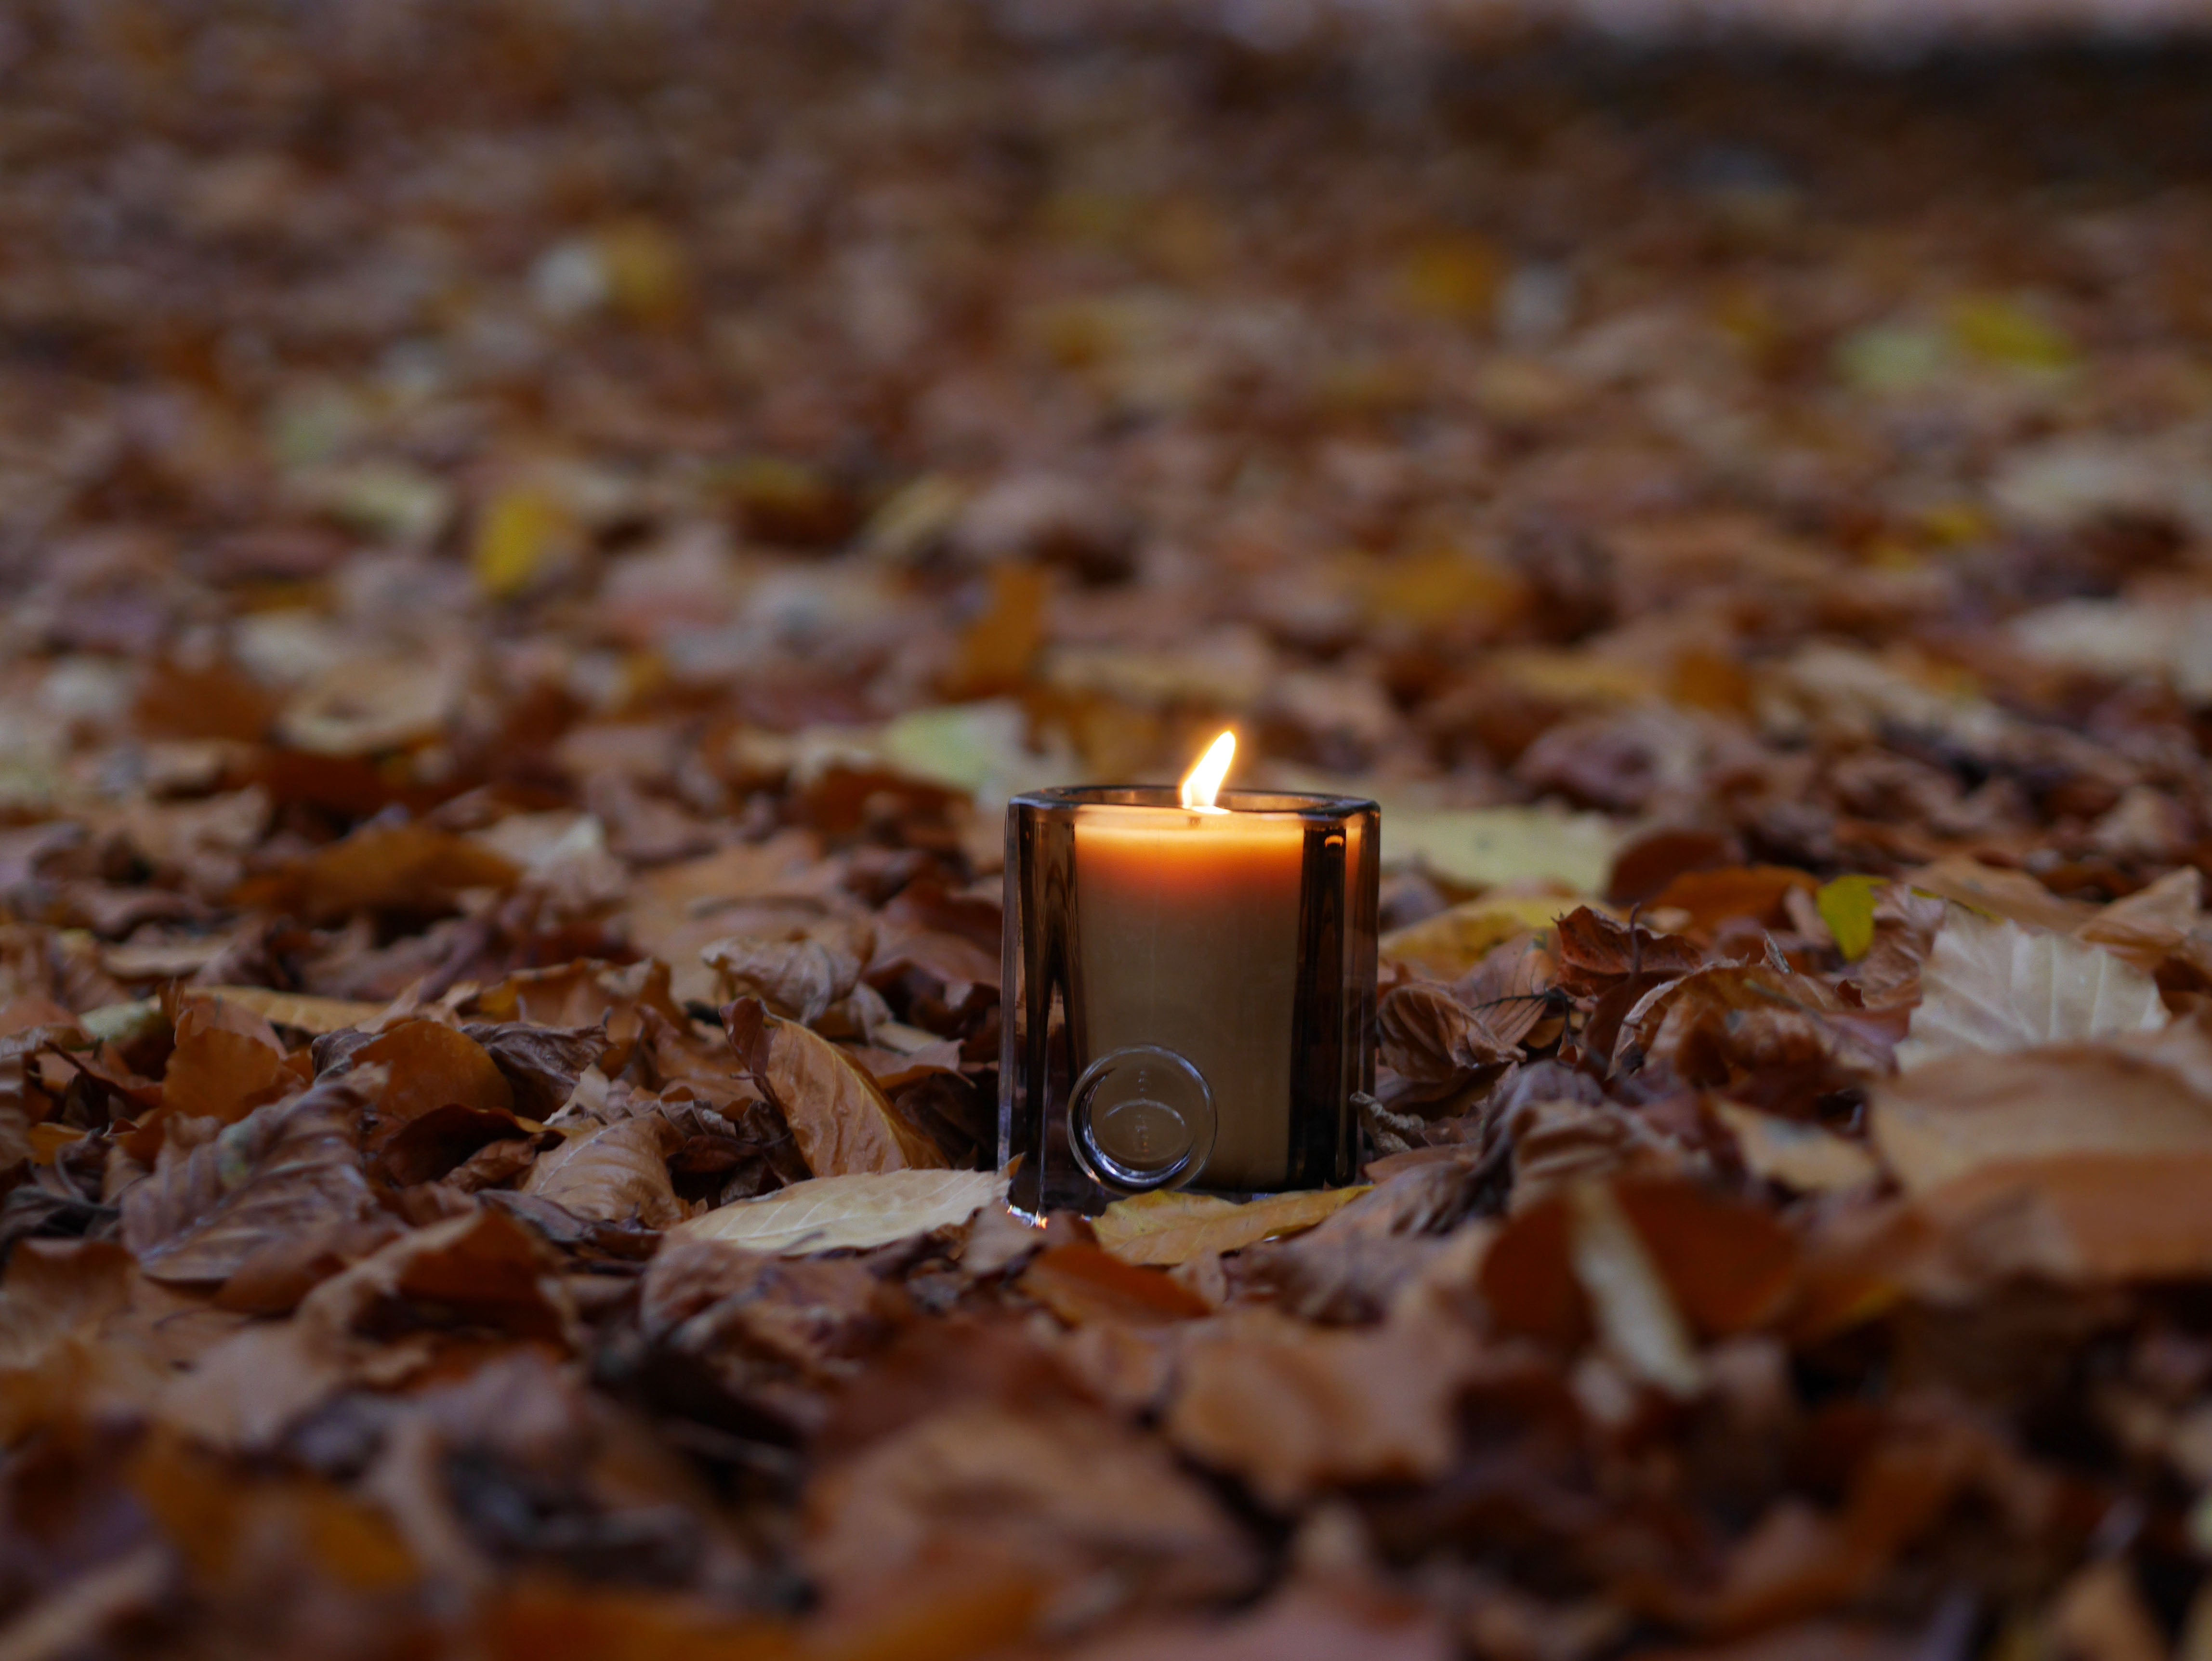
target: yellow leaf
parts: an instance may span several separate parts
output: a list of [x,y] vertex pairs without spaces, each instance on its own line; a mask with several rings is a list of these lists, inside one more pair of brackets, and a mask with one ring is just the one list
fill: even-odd
[[2014,299],[1995,295],[1972,295],[1961,298],[1952,307],[1948,320],[1953,337],[1963,349],[1987,360],[2021,368],[2049,372],[2064,371],[2075,366],[2076,354],[2072,343],[2062,331]]
[[[1414,964],[1442,978],[1455,978],[1469,970],[1496,946],[1522,934],[1547,929],[1559,918],[1589,903],[1585,897],[1571,894],[1511,897],[1488,897],[1470,901],[1383,936],[1379,945],[1382,957]],[[1607,916],[1614,915],[1605,907],[1593,907]]]
[[1885,883],[1883,879],[1861,874],[1841,876],[1820,888],[1815,897],[1818,911],[1847,960],[1856,962],[1870,950],[1875,933],[1874,913],[1875,897]]
[[633,323],[659,327],[678,321],[691,306],[692,277],[684,247],[664,228],[650,219],[631,218],[609,227],[599,235],[598,250],[606,279],[609,299],[617,313]]
[[507,599],[528,587],[567,548],[568,526],[562,508],[542,490],[518,486],[501,492],[488,506],[478,526],[471,554],[471,569],[480,591],[492,599]]
[[1487,240],[1468,233],[1436,237],[1418,246],[1406,258],[1398,272],[1398,289],[1409,308],[1425,314],[1470,324],[1487,323],[1493,313],[1504,274],[1503,263],[1496,249]]
[[1366,608],[1372,619],[1434,630],[1471,621],[1494,628],[1512,622],[1526,610],[1531,598],[1527,584],[1516,573],[1488,560],[1448,547],[1373,563],[1363,571]]
[[1308,1229],[1370,1189],[1367,1184],[1352,1187],[1284,1194],[1240,1204],[1212,1196],[1164,1193],[1139,1196],[1114,1202],[1094,1223],[1101,1244],[1127,1263],[1166,1267],[1179,1264],[1207,1252],[1232,1251],[1268,1238]]
[[1517,879],[1546,879],[1582,892],[1597,892],[1604,889],[1622,834],[1612,822],[1601,814],[1565,814],[1535,807],[1508,806],[1479,809],[1418,809],[1392,805],[1384,816],[1384,859],[1392,865],[1418,861],[1434,874],[1468,888],[1484,888]]

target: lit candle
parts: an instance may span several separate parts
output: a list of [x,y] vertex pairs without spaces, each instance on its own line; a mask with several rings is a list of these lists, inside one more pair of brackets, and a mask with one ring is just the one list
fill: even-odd
[[1351,1182],[1358,1164],[1355,1095],[1373,1089],[1379,814],[1374,802],[1354,797],[1221,789],[1236,745],[1224,733],[1182,784],[1070,786],[1016,796],[1007,812],[999,1152],[1015,1212],[1033,1220],[1069,1206],[1096,1214],[1119,1196],[1183,1184],[1231,1192],[1304,1189]]
[[[1104,806],[1088,809],[1074,825],[1077,964],[1085,1051],[1097,1057],[1144,1045],[1165,1049],[1195,1068],[1211,1092],[1215,1125],[1212,1153],[1194,1179],[1205,1188],[1263,1190],[1283,1184],[1291,1158],[1294,1007],[1297,1002],[1304,825],[1295,818],[1237,812],[1215,805],[1235,750],[1234,734],[1224,733],[1183,782],[1179,806]],[[1102,1125],[1098,1140],[1111,1151],[1110,1133]],[[1141,1117],[1123,1135],[1142,1135]]]

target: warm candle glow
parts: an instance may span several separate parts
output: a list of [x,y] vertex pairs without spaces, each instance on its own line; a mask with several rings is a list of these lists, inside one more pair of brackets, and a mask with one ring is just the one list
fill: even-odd
[[1218,737],[1183,780],[1181,786],[1181,804],[1185,810],[1205,812],[1226,812],[1215,806],[1216,796],[1233,761],[1236,747],[1234,731],[1224,731]]

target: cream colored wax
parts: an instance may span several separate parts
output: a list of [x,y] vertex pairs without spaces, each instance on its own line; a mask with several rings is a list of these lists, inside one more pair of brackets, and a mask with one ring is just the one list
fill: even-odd
[[1164,808],[1086,808],[1075,823],[1075,882],[1086,1061],[1132,1044],[1158,1044],[1179,1053],[1203,1074],[1213,1094],[1218,1128],[1212,1153],[1194,1185],[1234,1190],[1279,1187],[1288,1171],[1292,1038],[1304,824],[1294,818]]

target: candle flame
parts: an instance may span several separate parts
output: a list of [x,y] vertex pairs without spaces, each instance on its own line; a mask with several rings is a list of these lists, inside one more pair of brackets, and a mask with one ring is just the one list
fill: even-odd
[[1181,802],[1183,808],[1194,812],[1226,812],[1215,806],[1217,794],[1232,763],[1236,749],[1234,731],[1224,731],[1212,743],[1181,783]]

